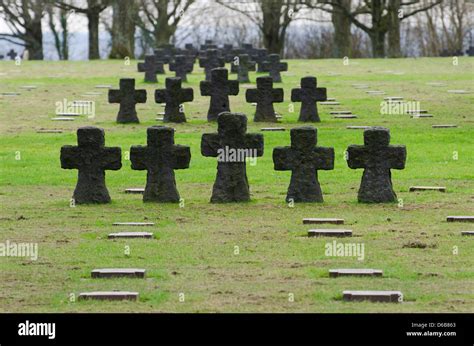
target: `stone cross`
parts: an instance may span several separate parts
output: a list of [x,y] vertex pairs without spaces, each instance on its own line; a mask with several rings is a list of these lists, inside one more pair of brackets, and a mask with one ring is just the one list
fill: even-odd
[[109,203],[111,200],[105,184],[105,170],[118,170],[122,167],[121,160],[121,147],[105,147],[105,135],[103,129],[88,126],[77,129],[77,136],[78,146],[64,145],[61,149],[60,160],[62,169],[78,169],[78,180],[73,195],[74,203],[78,204],[95,203]]
[[221,112],[230,112],[229,99],[228,95],[238,95],[239,91],[239,82],[236,80],[228,80],[228,71],[224,68],[217,68],[212,71],[210,81],[200,81],[200,91],[202,96],[211,96],[210,105],[207,116],[208,121],[214,121]]
[[256,158],[263,155],[264,143],[263,134],[247,134],[247,118],[244,114],[225,112],[220,114],[217,119],[218,125],[218,133],[213,133],[203,134],[201,144],[201,152],[203,156],[214,157],[218,157],[217,174],[212,193],[211,203],[237,202],[250,201],[249,186],[246,173],[246,158],[250,157]]
[[275,102],[283,102],[283,97],[284,93],[282,88],[274,89],[272,77],[267,76],[263,77],[257,77],[257,89],[246,89],[246,101],[250,103],[257,103],[256,112],[254,118],[254,122],[276,122],[277,120],[274,109],[273,104]]
[[174,169],[188,169],[191,157],[190,147],[174,144],[174,129],[163,126],[152,126],[147,129],[147,146],[132,146],[130,152],[130,161],[134,170],[147,170],[147,181],[143,197],[143,202],[179,202],[180,198],[176,185]]
[[191,73],[193,69],[193,64],[191,64],[188,58],[184,55],[176,55],[173,62],[169,64],[169,70],[175,72],[175,76],[181,78],[182,81],[187,82],[187,73]]
[[169,64],[170,60],[171,60],[171,56],[170,56],[166,53],[164,49],[160,48],[154,50],[154,53],[156,60],[165,64]]
[[263,72],[269,72],[270,76],[272,77],[274,82],[281,82],[281,76],[280,71],[287,71],[288,69],[288,64],[285,62],[280,62],[280,56],[277,54],[271,54],[267,56],[267,60],[265,60],[262,64],[262,68]]
[[218,50],[216,49],[208,49],[205,53],[205,57],[200,58],[199,64],[201,65],[199,66],[205,69],[206,79],[208,82],[211,78],[211,72],[214,68],[223,67],[224,67],[225,63],[224,62],[224,58],[221,57]]
[[288,202],[323,202],[323,197],[320,185],[318,179],[318,170],[334,170],[334,148],[316,146],[317,144],[317,129],[312,127],[301,127],[291,129],[290,133],[291,139],[291,147],[275,147],[273,153],[274,170],[292,170],[290,185],[288,189],[286,200]]
[[238,66],[237,64],[238,72],[238,81],[241,83],[250,83],[250,81],[248,73],[250,71],[255,71],[255,61],[251,61],[249,55],[247,54],[241,54],[243,55],[239,55]]
[[264,72],[262,66],[263,62],[268,59],[268,50],[264,48],[260,49],[254,49],[254,55],[253,53],[252,58],[257,64],[257,72],[260,73]]
[[143,89],[139,90],[135,90],[135,79],[120,79],[120,86],[119,90],[113,89],[109,90],[108,95],[108,103],[119,103],[120,105],[119,111],[117,117],[117,123],[139,123],[139,121],[135,107],[136,103],[146,103],[147,97],[146,90]]
[[317,81],[316,77],[305,77],[301,79],[301,88],[292,89],[291,96],[291,102],[302,102],[301,106],[300,113],[298,121],[305,122],[320,122],[317,106],[316,102],[321,101],[326,101],[327,97],[327,92],[326,88],[317,88]]
[[404,169],[406,158],[406,147],[402,145],[389,145],[390,141],[390,134],[389,129],[381,127],[373,127],[364,131],[364,145],[350,145],[347,150],[347,162],[349,167],[353,169],[364,168],[361,184],[358,194],[358,202],[375,203],[391,202],[396,201],[396,195],[392,188],[391,173],[390,169]]
[[164,116],[163,121],[168,122],[176,122],[174,123],[186,122],[186,118],[183,110],[182,103],[187,102],[193,101],[193,96],[194,96],[192,88],[182,88],[181,86],[182,82],[180,78],[173,77],[175,78],[166,78],[166,89],[161,89],[155,90],[155,103],[165,103],[165,112]]
[[236,48],[231,51],[230,63],[231,68],[230,71],[231,75],[233,73],[238,73],[238,65],[236,64],[237,60],[237,59],[240,55],[245,53],[243,49],[241,48]]
[[15,58],[16,58],[18,54],[12,49],[5,55],[9,57],[10,57],[11,60],[15,60]]
[[145,61],[142,63],[138,63],[138,71],[141,72],[145,72],[145,76],[144,81],[150,83],[158,83],[157,79],[156,74],[160,73],[164,73],[164,71],[163,62],[159,61],[157,61],[155,56],[153,55],[149,55],[145,56]]

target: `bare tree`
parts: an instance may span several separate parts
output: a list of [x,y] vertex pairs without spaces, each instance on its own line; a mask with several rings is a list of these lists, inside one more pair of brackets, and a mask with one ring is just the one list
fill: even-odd
[[69,11],[73,10],[74,12],[83,14],[87,16],[88,22],[89,48],[89,59],[100,59],[99,46],[99,30],[100,16],[101,12],[105,10],[110,4],[110,0],[87,0],[87,7],[83,8],[77,6],[72,3],[68,3],[64,1],[54,0],[56,5],[61,8]]
[[135,39],[135,29],[138,18],[138,0],[119,1],[121,0],[112,2],[113,15],[112,16],[112,25],[111,29],[112,47],[109,57],[113,59],[118,59],[128,57],[132,59],[134,58]]
[[141,0],[140,13],[141,14],[137,23],[145,37],[144,38],[147,42],[149,46],[157,46],[170,43],[170,40],[174,34],[180,21],[187,10],[195,0]]
[[5,21],[11,32],[0,34],[0,39],[26,48],[29,52],[29,58],[32,60],[42,60],[44,56],[43,53],[43,36],[41,19],[44,11],[45,2],[42,0],[32,0],[28,1],[22,0],[0,0],[0,15]]
[[242,0],[238,1],[228,0],[217,0],[218,3],[227,8],[243,14],[253,22],[258,28],[262,34],[264,46],[268,49],[269,53],[283,53],[287,29],[290,24],[296,17],[297,12],[304,7],[301,0]]
[[[53,2],[46,4],[46,11],[48,15],[48,25],[53,35],[55,46],[58,56],[60,60],[68,60],[69,56],[69,43],[68,18],[68,13],[64,8],[57,9],[53,6]],[[59,22],[60,32],[56,27],[56,16]]]

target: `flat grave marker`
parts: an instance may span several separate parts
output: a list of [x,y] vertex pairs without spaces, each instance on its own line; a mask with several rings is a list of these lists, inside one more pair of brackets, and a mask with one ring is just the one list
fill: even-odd
[[348,115],[352,114],[352,112],[348,110],[344,110],[340,111],[332,111],[331,110],[330,115]]
[[35,89],[37,89],[37,86],[31,85],[23,85],[25,86],[20,86],[20,89],[28,90],[29,91]]
[[35,132],[37,133],[63,133],[63,131],[62,130],[50,129],[40,129]]
[[115,233],[112,233],[108,234],[108,239],[132,239],[143,238],[148,239],[153,238],[153,233],[147,232],[119,232]]
[[55,114],[57,115],[55,116],[62,117],[72,117],[79,116],[82,114],[75,112],[60,112]]
[[383,91],[379,91],[377,90],[369,91],[371,90],[365,92],[370,95],[382,95],[387,94]]
[[346,129],[363,130],[365,130],[370,128],[370,126],[362,126],[352,125],[350,126],[346,126]]
[[431,118],[434,116],[431,114],[426,113],[424,114],[411,114],[410,117],[413,118]]
[[310,229],[312,230],[308,230],[308,237],[351,237],[352,235],[352,230],[336,229]]
[[50,119],[53,121],[74,121],[74,118],[70,117],[54,117]]
[[115,222],[114,221],[113,226],[133,226],[131,227],[140,226],[138,227],[142,226],[144,227],[148,226],[152,226],[156,225],[152,222]]
[[121,300],[137,301],[139,297],[139,292],[121,291],[96,291],[94,292],[83,292],[78,295],[78,300],[104,300],[123,301]]
[[465,90],[449,90],[446,92],[454,94],[468,94],[472,92]]
[[447,222],[474,222],[474,216],[447,216]]
[[474,231],[463,231],[460,233],[464,236],[474,236]]
[[107,85],[103,84],[105,85],[96,85],[95,88],[100,89],[111,89],[112,87],[112,85]]
[[343,293],[343,301],[363,301],[380,302],[384,302],[401,303],[403,300],[403,294],[399,291],[360,291],[345,290]]
[[145,278],[146,271],[145,269],[125,268],[106,268],[104,269],[96,269],[92,270],[91,275],[92,278]]
[[344,219],[340,218],[304,218],[303,220],[303,224],[344,224]]
[[329,271],[329,277],[333,277],[333,278],[337,277],[346,276],[368,276],[379,277],[383,276],[383,272],[382,270],[374,269],[332,269],[330,270]]
[[261,131],[286,131],[286,128],[280,127],[269,127],[265,128],[261,128]]
[[446,192],[446,187],[436,186],[411,186],[409,189],[410,192],[421,191],[435,191]]
[[403,97],[399,96],[387,96],[389,97],[384,97],[384,100],[389,101],[400,101],[404,99]]
[[319,102],[320,105],[340,105],[340,102],[334,101],[322,101],[324,102]]
[[440,124],[438,125],[432,125],[432,128],[457,128],[458,126],[459,125],[451,124]]
[[406,113],[409,114],[418,114],[427,113],[427,110],[419,110],[416,109],[412,110],[407,110]]
[[126,190],[125,188],[125,193],[132,194],[143,194],[145,189],[143,188],[127,188]]
[[351,119],[358,118],[357,115],[353,114],[345,114],[341,115],[335,115],[334,118],[339,119]]
[[22,93],[14,92],[4,92],[0,93],[0,95],[5,96],[20,96],[21,94]]

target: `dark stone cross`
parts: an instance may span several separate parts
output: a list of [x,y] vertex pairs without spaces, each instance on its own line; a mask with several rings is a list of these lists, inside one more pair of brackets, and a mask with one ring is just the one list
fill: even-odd
[[224,68],[217,68],[212,70],[210,81],[200,81],[200,91],[202,96],[211,96],[210,105],[207,116],[209,122],[217,119],[218,115],[222,112],[230,112],[229,99],[228,95],[238,95],[239,91],[239,82],[236,80],[228,80],[228,71]]
[[120,103],[120,108],[117,117],[117,123],[139,123],[139,121],[135,107],[136,103],[146,103],[147,97],[146,90],[135,90],[135,79],[120,79],[120,90],[113,89],[108,91],[108,103]]
[[164,73],[164,69],[163,62],[159,61],[157,61],[155,56],[153,55],[149,55],[145,56],[145,61],[142,63],[138,63],[138,72],[145,72],[145,76],[144,80],[145,82],[154,83],[158,83],[157,79],[156,74],[160,73]]
[[147,181],[143,197],[144,202],[152,201],[155,202],[179,202],[180,198],[176,185],[174,169],[188,169],[191,157],[190,147],[174,144],[174,129],[162,126],[153,126],[147,129],[147,146],[132,146],[130,152],[130,161],[134,170],[147,170]]
[[243,55],[239,55],[238,66],[237,64],[238,72],[238,78],[237,80],[241,83],[250,83],[250,81],[248,73],[250,71],[255,71],[255,61],[251,61],[249,55],[247,54],[241,54]]
[[222,48],[221,49],[222,54],[221,55],[223,56],[225,63],[230,63],[232,62],[235,55],[233,54],[234,48],[232,44],[224,44]]
[[269,72],[270,76],[272,77],[274,82],[281,82],[281,76],[280,71],[287,71],[288,69],[288,64],[285,62],[280,62],[280,56],[277,54],[272,54],[268,55],[266,60],[262,63],[262,68],[263,72]]
[[291,96],[291,102],[302,102],[301,106],[300,113],[298,121],[305,122],[320,122],[317,106],[316,102],[321,101],[326,101],[327,97],[327,92],[326,88],[317,88],[317,81],[316,77],[303,77],[300,82],[301,88],[292,89]]
[[246,89],[246,101],[250,103],[252,102],[257,103],[255,116],[254,117],[254,122],[276,122],[277,120],[275,115],[275,111],[273,105],[274,102],[283,102],[283,97],[284,93],[282,88],[273,89],[273,81],[271,77],[266,76],[264,77],[257,77],[257,89]]
[[201,144],[201,152],[203,156],[214,157],[218,157],[217,174],[212,193],[211,203],[240,202],[250,200],[249,187],[246,172],[246,158],[251,157],[255,158],[263,155],[264,141],[262,134],[247,134],[247,118],[244,114],[224,112],[219,115],[217,120],[218,124],[218,133],[213,133],[203,134]]
[[169,67],[170,71],[174,71],[175,72],[175,76],[181,78],[182,81],[187,82],[187,73],[191,73],[193,69],[193,64],[191,64],[188,58],[184,55],[176,55],[173,62],[169,64]]
[[254,54],[253,52],[252,58],[257,64],[257,72],[260,73],[264,72],[263,69],[262,65],[264,61],[268,59],[268,50],[264,48],[260,49],[254,49]]
[[182,103],[187,102],[193,101],[193,96],[194,96],[192,88],[182,88],[181,86],[182,82],[180,78],[173,77],[175,78],[166,78],[166,89],[161,89],[155,90],[155,103],[165,103],[165,112],[163,121],[168,122],[173,122],[177,123],[186,122],[186,118],[183,110]]
[[231,75],[233,73],[237,74],[238,72],[238,64],[236,64],[237,59],[236,58],[242,54],[244,54],[244,50],[241,48],[236,48],[231,51],[230,65],[231,67],[230,71]]
[[364,145],[350,145],[347,150],[347,162],[349,167],[353,169],[364,168],[361,184],[358,194],[358,198],[359,202],[373,203],[394,202],[397,198],[392,186],[391,175],[391,169],[404,169],[406,160],[406,147],[402,145],[389,145],[390,141],[390,134],[389,129],[381,127],[373,127],[364,131]]
[[216,68],[223,67],[224,67],[225,63],[224,62],[224,58],[221,57],[218,50],[214,49],[207,49],[205,55],[206,53],[205,57],[200,58],[199,64],[200,66],[201,67],[205,69],[206,81],[209,81],[211,78],[211,71]]
[[334,148],[316,146],[317,142],[317,129],[312,127],[300,127],[291,129],[290,133],[291,137],[291,147],[275,147],[273,153],[274,170],[292,170],[291,179],[287,194],[286,201],[301,202],[323,202],[323,197],[320,185],[318,179],[318,170],[334,170]]
[[15,60],[15,58],[19,55],[12,49],[5,55],[9,57],[10,57],[11,60]]
[[466,54],[469,56],[474,56],[474,46],[470,46],[468,50],[466,50]]
[[156,59],[156,61],[163,62],[161,63],[167,64],[170,62],[171,58],[171,56],[166,53],[164,49],[160,48],[154,50],[154,55]]
[[121,160],[121,147],[105,147],[105,135],[103,129],[89,126],[78,128],[77,133],[78,146],[74,146],[68,145],[62,146],[60,155],[61,167],[64,169],[78,169],[78,180],[74,192],[73,197],[75,204],[98,203],[109,203],[111,199],[105,184],[105,170],[118,170],[122,167]]

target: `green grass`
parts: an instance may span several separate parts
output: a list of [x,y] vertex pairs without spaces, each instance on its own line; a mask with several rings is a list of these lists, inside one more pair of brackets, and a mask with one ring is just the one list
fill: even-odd
[[[106,146],[121,146],[124,153],[134,144],[146,144],[146,127],[156,124],[156,112],[163,109],[153,102],[154,86],[140,82],[143,75],[136,72],[136,62],[127,67],[120,61],[72,62],[24,62],[21,67],[5,61],[0,62],[0,92],[19,91],[22,97],[0,97],[0,241],[39,243],[39,260],[0,256],[0,312],[158,312],[254,312],[474,312],[474,239],[460,236],[461,230],[473,230],[473,225],[445,222],[446,215],[474,215],[473,110],[474,94],[463,95],[447,94],[448,89],[473,89],[473,59],[460,57],[459,66],[453,66],[449,58],[415,59],[353,60],[345,67],[340,60],[289,61],[289,72],[283,74],[285,94],[285,102],[274,107],[284,118],[282,125],[288,129],[297,126],[298,104],[289,113],[290,89],[298,86],[300,77],[316,74],[319,86],[328,87],[328,95],[343,103],[338,109],[349,109],[360,118],[351,120],[333,119],[328,106],[320,106],[319,145],[335,147],[336,156],[335,170],[318,172],[325,199],[324,204],[299,204],[290,209],[284,201],[291,172],[274,172],[271,155],[276,145],[289,145],[289,132],[265,133],[265,153],[256,166],[247,167],[252,199],[249,203],[222,205],[209,204],[210,193],[216,170],[216,160],[199,155],[201,133],[216,131],[216,125],[205,122],[209,98],[199,96],[200,69],[189,76],[189,85],[195,89],[195,102],[184,104],[189,123],[176,125],[176,143],[192,146],[191,169],[176,171],[177,184],[185,205],[142,203],[141,196],[122,193],[125,188],[143,186],[146,173],[131,170],[129,161],[124,160],[121,171],[107,171],[107,184],[113,201],[110,205],[69,207],[78,172],[60,169],[59,152],[61,145],[76,143],[75,129],[80,126],[93,125],[106,129]],[[357,193],[362,171],[348,169],[343,154],[348,145],[363,143],[362,131],[345,129],[346,125],[381,125],[391,129],[392,143],[407,145],[408,158],[405,171],[392,170],[393,187],[404,204],[366,205],[357,203]],[[141,125],[117,125],[114,121],[118,106],[108,104],[106,92],[92,99],[96,101],[96,116],[92,120],[82,117],[71,123],[52,122],[56,101],[86,99],[82,94],[93,90],[96,84],[118,84],[119,77],[136,77],[138,87],[148,89],[148,103],[137,105]],[[325,244],[334,239],[312,239],[305,236],[308,227],[301,224],[302,217],[343,217],[354,232],[354,238],[337,241],[365,243],[365,258],[362,263],[355,258],[325,257]],[[350,86],[354,83],[366,83],[391,95],[421,102],[421,107],[434,115],[431,119],[412,119],[406,115],[380,115],[381,96],[371,96]],[[106,237],[115,221],[154,221],[155,240],[109,241]],[[401,290],[406,298],[404,304],[344,303],[341,298],[344,289]],[[140,292],[140,302],[73,302],[69,296],[83,291],[105,289],[135,290]],[[148,279],[91,280],[90,270],[101,267],[142,267],[148,270]],[[328,268],[364,267],[384,270],[384,278],[328,278]],[[251,122],[254,107],[244,102],[245,84],[237,97],[231,97],[231,109],[249,115],[249,132],[257,132],[266,125]],[[410,185],[438,185],[447,187],[447,192],[407,192]],[[62,128],[63,134],[37,134],[39,128]],[[455,129],[432,129],[431,124],[458,123]],[[404,246],[414,241],[428,244],[424,249]],[[30,84],[38,85],[38,90],[26,91],[18,88]],[[446,87],[433,87],[426,84],[435,81],[447,83]],[[124,256],[125,245],[130,246],[131,256]],[[159,75],[159,88],[164,86],[164,76]],[[179,293],[185,293],[185,302],[179,302]],[[294,303],[288,300],[290,292],[294,295]],[[235,246],[239,246],[239,255],[234,254]],[[14,160],[18,151],[22,159]],[[456,150],[459,159],[452,159]]]

